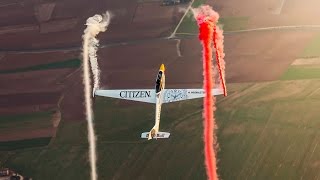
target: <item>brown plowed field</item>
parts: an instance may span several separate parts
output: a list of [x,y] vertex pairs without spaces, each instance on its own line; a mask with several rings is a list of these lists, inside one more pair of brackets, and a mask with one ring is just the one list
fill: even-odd
[[7,54],[6,54],[4,59],[2,63],[1,61],[0,71],[3,70],[12,70],[20,68],[24,68],[28,67],[42,64],[46,64],[56,62],[64,61],[69,59],[78,58],[80,57],[80,52],[78,51],[61,51],[59,52],[55,52],[37,53]]
[[59,69],[55,70],[39,71],[34,71],[21,73],[17,73],[0,75],[0,84],[1,84],[5,85],[0,89],[0,94],[11,94],[25,92],[47,92],[45,91],[51,92],[55,89],[57,90],[61,89],[64,85],[60,83],[62,83],[64,78],[68,75],[72,73],[76,69]]
[[12,141],[24,139],[32,139],[36,137],[49,137],[53,136],[54,132],[54,129],[52,128],[41,128],[43,129],[27,130],[15,131],[13,132],[1,133],[0,139],[0,143],[2,141]]
[[[38,30],[33,30],[25,32],[0,34],[1,41],[0,44],[0,49],[10,50],[29,49],[56,48],[74,46],[81,46],[82,41],[81,36],[85,27],[85,22],[88,17],[109,10],[114,14],[108,33],[101,34],[99,39],[104,43],[133,40],[136,39],[158,37],[164,34],[168,34],[171,28],[173,23],[177,23],[182,15],[177,9],[184,6],[172,6],[164,7],[160,6],[160,2],[148,3],[140,3],[136,0],[108,1],[97,1],[93,2],[88,0],[68,0],[66,1],[58,2],[57,1],[51,17],[48,22],[42,23],[56,22],[57,26],[61,27],[60,31],[52,26],[55,32],[47,33],[42,33]],[[41,23],[36,21],[34,6],[39,4],[26,1],[22,5],[18,3],[9,7],[0,7],[0,16],[2,20],[0,23],[0,27],[3,27],[23,24],[28,25],[41,25]],[[67,29],[61,24],[68,19],[78,19],[76,25]],[[25,17],[17,21],[12,22],[8,17],[10,12],[13,17]],[[145,16],[146,13],[151,15]]]
[[0,108],[12,108],[20,106],[36,105],[49,104],[56,104],[60,96],[60,94],[58,93],[43,93],[37,92],[39,93],[24,93],[18,94],[4,95],[0,95]]

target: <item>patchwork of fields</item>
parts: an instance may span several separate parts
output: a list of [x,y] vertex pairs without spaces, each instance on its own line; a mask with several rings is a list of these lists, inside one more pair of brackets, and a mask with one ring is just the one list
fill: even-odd
[[[320,80],[279,81],[264,83],[251,83],[229,84],[229,97],[218,97],[216,117],[219,128],[217,132],[220,148],[218,155],[219,163],[219,173],[222,179],[278,179],[297,178],[316,179],[320,177],[319,170],[320,147],[318,144],[320,123],[318,109],[320,102]],[[205,179],[202,148],[202,100],[197,100],[164,105],[160,130],[172,132],[171,138],[167,140],[147,141],[139,138],[141,132],[148,131],[153,123],[153,106],[148,104],[125,104],[121,101],[104,98],[97,98],[95,102],[95,124],[97,132],[99,158],[98,162],[99,174],[102,179],[125,179],[133,176],[146,179],[156,176],[160,178],[191,179]],[[77,169],[84,169],[89,166],[86,158],[87,150],[85,122],[77,125],[62,124],[55,140],[47,148],[40,148],[12,151],[3,157],[6,163],[21,170],[25,174],[34,173],[35,177],[48,177],[64,167],[70,169],[74,166]],[[63,179],[74,177],[87,180],[88,172],[80,170],[77,175],[61,177]],[[26,167],[22,166],[28,164],[25,159],[35,157],[31,162],[34,166]],[[57,165],[52,170],[51,165],[62,162],[68,162],[63,166]],[[48,166],[39,166],[35,164],[47,164]],[[54,156],[59,155],[59,162]]]
[[[218,172],[221,179],[229,180],[238,179],[305,179],[316,180],[320,179],[320,114],[319,110],[320,100],[320,53],[319,49],[320,43],[319,33],[315,31],[289,30],[280,31],[248,32],[241,34],[229,34],[225,40],[226,48],[228,97],[217,97],[217,109],[215,114],[218,125],[217,134],[219,144],[218,159]],[[154,105],[139,103],[135,104],[123,101],[106,98],[96,97],[94,101],[94,113],[97,136],[99,179],[152,179],[206,179],[203,159],[202,122],[202,99],[163,105],[160,129],[171,133],[171,137],[167,140],[148,141],[140,139],[141,132],[149,131],[154,122]],[[0,150],[0,167],[4,166],[12,168],[25,175],[38,179],[80,179],[89,180],[88,146],[86,121],[67,122],[69,114],[63,112],[57,132],[51,130],[53,125],[52,118],[57,112],[50,107],[45,107],[39,112],[9,116],[0,116]],[[190,12],[181,24],[176,35],[181,38],[181,57],[176,54],[176,41],[172,40],[128,46],[104,48],[100,52],[103,58],[109,60],[101,63],[102,71],[108,72],[101,77],[103,81],[124,87],[127,83],[123,81],[117,83],[116,80],[129,77],[130,83],[136,86],[148,84],[128,75],[153,71],[154,64],[158,64],[163,61],[168,62],[168,74],[174,79],[167,81],[172,87],[183,77],[189,77],[181,80],[185,84],[197,75],[199,69],[198,65],[201,58],[201,51],[196,43],[197,27]],[[268,26],[304,24],[318,24],[318,19],[309,17],[317,16],[319,11],[308,4],[319,3],[314,0],[308,0],[302,3],[297,0],[288,1],[264,0],[258,3],[247,0],[240,3],[233,0],[227,2],[221,1],[216,3],[216,8],[221,14],[220,24],[226,32]],[[41,70],[49,70],[56,75],[59,69],[75,69],[80,67],[80,61],[74,53],[67,59],[60,58],[59,62],[51,62],[32,64],[6,69],[0,68],[0,73],[2,77],[17,73],[35,73]],[[27,134],[32,130],[38,130],[37,138],[24,139],[13,137],[7,141],[5,136],[11,135],[18,131]],[[79,85],[75,83],[72,90],[65,98],[73,96],[65,106],[79,102],[81,93],[74,95],[73,92],[80,92]],[[140,17],[134,21],[143,23],[141,12],[148,11],[148,6],[157,7],[151,3],[147,6],[139,5]],[[295,10],[305,7],[311,13],[300,17],[295,17]],[[126,69],[127,77],[121,77],[123,67],[129,64],[132,69]],[[81,103],[77,103],[71,110],[78,112]],[[137,61],[130,59],[134,53],[139,57]],[[195,7],[205,1],[198,0],[192,6]],[[69,75],[73,71],[69,70],[58,78]],[[201,86],[201,82],[196,83],[197,77],[192,84]],[[167,53],[166,59],[161,56],[161,52]],[[57,98],[53,98],[51,104],[56,104]],[[189,39],[183,39],[185,35],[191,35]],[[174,12],[172,7],[166,14]],[[178,67],[184,70],[175,72]],[[183,74],[190,69],[188,76]],[[147,52],[142,46],[149,47]],[[56,83],[57,76],[51,81]],[[208,0],[207,2],[212,5],[213,1]],[[152,49],[160,50],[155,53]]]

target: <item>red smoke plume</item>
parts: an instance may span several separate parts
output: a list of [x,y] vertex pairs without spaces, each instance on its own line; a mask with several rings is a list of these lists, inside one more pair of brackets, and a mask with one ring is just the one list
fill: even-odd
[[212,90],[215,83],[213,79],[212,62],[212,57],[213,53],[212,46],[212,41],[214,42],[214,46],[216,50],[216,57],[221,83],[225,96],[227,95],[226,90],[224,76],[225,62],[224,64],[223,41],[223,36],[222,32],[216,25],[219,18],[219,14],[213,11],[211,7],[206,5],[193,10],[194,15],[197,21],[199,28],[199,38],[202,43],[203,49],[203,58],[204,80],[204,89],[206,93],[204,100],[204,114],[203,112],[204,120],[204,145],[205,161],[208,178],[210,180],[218,180],[216,161],[216,154],[214,150],[214,147],[217,143],[215,134],[214,133],[215,126],[214,111],[216,110],[215,105],[215,97],[212,96]]
[[227,92],[225,82],[225,66],[224,55],[225,57],[224,50],[224,44],[223,46],[224,39],[223,32],[218,26],[214,25],[213,30],[213,36],[214,48],[216,49],[215,54],[216,52],[216,59],[219,71],[219,75],[221,82],[222,87],[224,94],[224,96],[227,96]]

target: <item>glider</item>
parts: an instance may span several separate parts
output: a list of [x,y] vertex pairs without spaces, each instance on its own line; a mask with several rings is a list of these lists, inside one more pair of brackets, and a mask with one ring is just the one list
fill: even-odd
[[[160,121],[161,107],[163,103],[167,103],[180,101],[204,97],[205,93],[204,89],[165,89],[165,67],[163,63],[159,69],[156,79],[155,89],[130,89],[108,90],[96,90],[94,95],[122,99],[136,101],[149,103],[153,103],[156,105],[155,114],[155,124],[153,128],[149,132],[145,132],[141,134],[141,138],[148,138],[148,140],[152,139],[165,138],[169,138],[170,133],[166,132],[160,132],[159,129]],[[217,88],[212,90],[212,95],[219,95],[223,94],[223,90]]]

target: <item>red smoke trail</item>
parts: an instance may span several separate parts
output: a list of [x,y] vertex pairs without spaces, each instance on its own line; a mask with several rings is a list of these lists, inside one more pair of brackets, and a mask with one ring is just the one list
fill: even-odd
[[212,76],[212,56],[211,41],[213,32],[212,29],[211,24],[207,23],[201,23],[199,28],[200,32],[199,38],[202,42],[203,48],[203,58],[204,80],[204,87],[206,94],[204,100],[204,116],[205,120],[204,125],[204,129],[205,155],[208,179],[213,180],[217,179],[216,166],[216,159],[215,154],[213,148],[214,143],[213,132],[214,124],[213,119],[214,121],[213,112],[213,103],[212,90],[214,82]]
[[208,179],[211,180],[218,180],[216,161],[216,154],[213,147],[216,145],[216,137],[214,133],[215,126],[214,111],[216,110],[215,105],[215,97],[212,96],[212,90],[215,83],[212,77],[213,76],[212,65],[212,39],[216,50],[216,56],[219,72],[220,78],[225,97],[227,95],[226,90],[224,78],[224,71],[225,67],[223,57],[224,59],[223,46],[223,38],[222,31],[216,27],[219,16],[210,6],[202,6],[198,8],[193,10],[195,17],[199,26],[199,38],[202,42],[203,50],[203,58],[204,80],[204,89],[206,93],[204,100],[204,145],[205,161]]
[[223,88],[224,96],[227,96],[227,92],[225,82],[225,66],[224,55],[225,57],[224,50],[223,41],[224,35],[223,37],[223,32],[218,26],[214,25],[213,37],[214,47],[216,50],[216,59],[219,71],[220,78],[222,87]]

